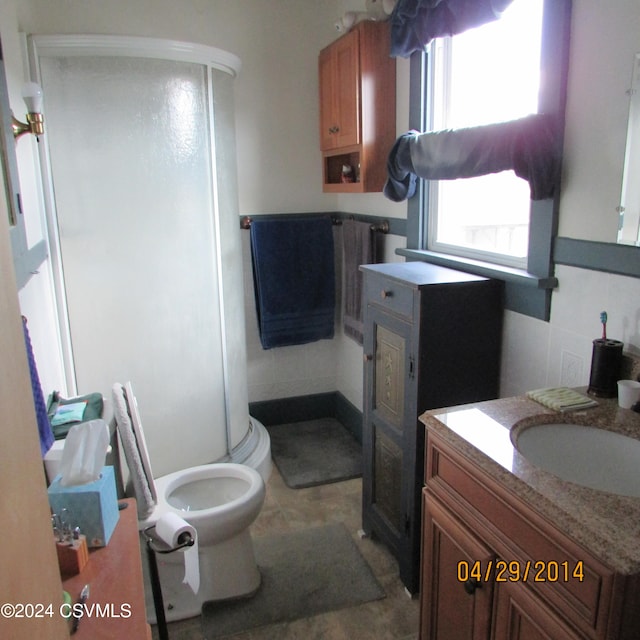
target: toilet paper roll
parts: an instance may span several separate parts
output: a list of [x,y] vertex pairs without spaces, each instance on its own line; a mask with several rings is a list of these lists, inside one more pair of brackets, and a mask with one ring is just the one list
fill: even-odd
[[188,583],[195,595],[198,593],[200,584],[199,564],[197,532],[194,527],[176,514],[170,512],[163,515],[156,524],[156,535],[169,546],[173,548],[185,543],[185,534],[190,535],[194,541],[194,544],[181,550],[184,554],[185,568],[185,575],[182,583]]

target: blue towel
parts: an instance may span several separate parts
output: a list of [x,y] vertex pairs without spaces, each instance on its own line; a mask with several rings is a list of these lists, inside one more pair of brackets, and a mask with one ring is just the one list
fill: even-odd
[[23,329],[29,367],[32,391],[39,434],[41,453],[43,458],[51,447],[54,441],[54,437],[49,419],[36,365],[26,319],[23,315]]
[[261,343],[264,349],[283,346],[304,344],[322,339],[331,339],[334,333],[335,287],[333,234],[331,220],[327,217],[308,217],[256,220],[252,221],[250,230],[256,307]]

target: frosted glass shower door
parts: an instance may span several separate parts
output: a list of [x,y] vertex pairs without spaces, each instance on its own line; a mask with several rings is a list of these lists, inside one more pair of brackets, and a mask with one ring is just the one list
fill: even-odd
[[207,66],[160,59],[79,56],[40,59],[40,75],[46,97],[47,136],[76,379],[79,393],[99,391],[109,398],[112,383],[132,381],[142,418],[155,476],[221,458],[227,453],[225,401],[213,196],[211,146],[212,137]]

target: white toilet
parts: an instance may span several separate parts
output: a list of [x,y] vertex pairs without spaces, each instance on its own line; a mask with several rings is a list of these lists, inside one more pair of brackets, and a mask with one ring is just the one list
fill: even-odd
[[[249,527],[258,516],[265,500],[265,486],[261,475],[254,469],[244,464],[220,463],[202,465],[175,472],[154,480],[152,475],[136,403],[130,383],[125,386],[113,384],[114,414],[131,476],[138,507],[139,530],[152,526],[165,512],[173,512],[196,528],[199,551],[200,588],[196,595],[183,580],[185,573],[184,557],[182,553],[156,554],[167,622],[200,615],[202,604],[207,601],[228,599],[252,595],[260,586],[260,574],[256,564]],[[147,606],[149,622],[155,623],[155,611]]]

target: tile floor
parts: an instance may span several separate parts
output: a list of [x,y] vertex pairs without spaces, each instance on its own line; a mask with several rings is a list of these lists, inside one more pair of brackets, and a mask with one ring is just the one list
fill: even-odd
[[[275,466],[267,485],[267,495],[264,508],[252,528],[252,536],[292,531],[334,522],[342,522],[352,534],[362,554],[386,592],[386,598],[357,606],[301,619],[293,622],[270,625],[232,636],[236,640],[414,640],[418,637],[419,619],[419,602],[407,595],[399,578],[397,563],[382,544],[370,539],[360,539],[357,532],[361,527],[361,480],[357,479],[305,489],[288,489]],[[169,624],[169,636],[171,640],[204,640],[199,617]],[[157,629],[153,627],[153,638],[158,639]]]

